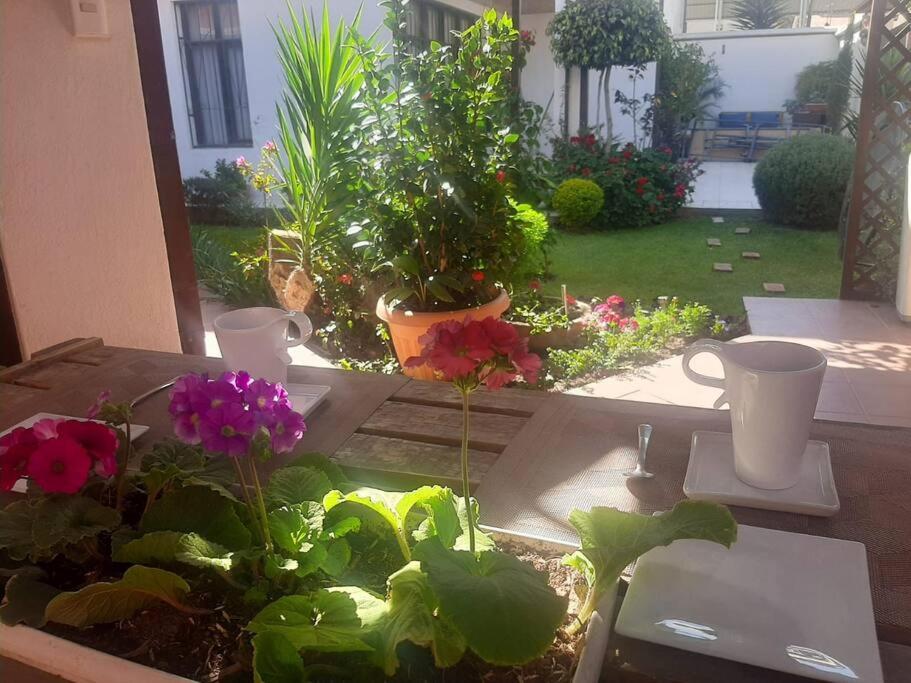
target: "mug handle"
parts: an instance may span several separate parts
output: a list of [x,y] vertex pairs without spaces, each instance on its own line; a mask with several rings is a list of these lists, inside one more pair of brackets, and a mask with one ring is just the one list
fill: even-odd
[[[724,343],[709,339],[702,339],[695,342],[684,350],[682,361],[682,365],[685,376],[695,383],[724,390],[726,385],[725,379],[708,376],[694,371],[690,365],[693,357],[701,353],[711,353],[717,357],[723,362],[725,358]],[[724,391],[714,403],[716,409],[729,402]]]
[[303,344],[309,339],[312,334],[312,324],[308,316],[302,312],[298,311],[287,311],[284,317],[289,323],[293,323],[298,329],[299,333],[297,337],[289,338],[285,337],[284,344],[286,349]]

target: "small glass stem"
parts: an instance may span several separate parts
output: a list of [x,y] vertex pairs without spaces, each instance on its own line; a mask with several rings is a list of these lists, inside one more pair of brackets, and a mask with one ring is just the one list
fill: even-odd
[[271,536],[268,527],[268,519],[261,486],[254,458],[251,454],[249,461],[255,491],[261,517],[262,531],[266,548],[270,553],[272,550],[272,545]]
[[469,439],[470,417],[469,405],[470,391],[461,387],[463,416],[462,423],[461,460],[461,469],[463,496],[465,504],[469,538],[469,548],[471,553],[475,553],[475,541],[474,524],[470,493],[469,468],[469,455],[468,451]]

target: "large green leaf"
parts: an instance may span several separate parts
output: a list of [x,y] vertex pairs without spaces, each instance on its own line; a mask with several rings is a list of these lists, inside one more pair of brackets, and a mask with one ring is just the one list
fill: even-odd
[[20,500],[10,504],[0,511],[0,549],[5,550],[11,559],[19,561],[27,558],[33,547],[32,527],[35,515],[35,507],[26,500]]
[[317,540],[322,529],[325,515],[324,510],[320,504],[315,502],[308,502],[299,504],[287,505],[268,512],[268,525],[273,542],[280,548],[286,551],[294,553],[306,551],[307,545]]
[[334,487],[341,487],[349,481],[347,477],[339,466],[323,454],[316,452],[306,452],[295,457],[284,465],[282,469],[293,467],[305,467],[318,470],[322,472],[327,476]]
[[36,507],[32,530],[35,545],[39,548],[50,548],[74,544],[88,538],[93,538],[102,532],[114,530],[120,523],[120,514],[112,508],[103,505],[93,499],[82,496],[53,496],[44,499]]
[[177,531],[187,533],[195,533],[231,550],[240,550],[249,547],[251,542],[251,534],[242,522],[236,511],[235,503],[221,496],[210,488],[198,486],[189,486],[171,491],[153,504],[143,517],[140,531],[144,533],[159,531]]
[[317,469],[306,467],[285,467],[272,473],[264,492],[266,503],[270,509],[313,501],[319,502],[333,487],[331,482],[325,473]]
[[180,576],[164,570],[137,565],[129,568],[119,581],[90,584],[78,591],[61,593],[51,600],[46,609],[46,620],[77,627],[85,627],[100,623],[109,623],[130,617],[138,611],[161,601],[183,611],[194,611],[184,605],[182,601],[189,592],[189,586]]
[[[568,519],[580,534],[581,550],[564,560],[567,565],[580,567],[590,584],[589,594],[579,613],[579,626],[587,621],[601,597],[616,581],[625,568],[643,554],[656,547],[668,545],[678,539],[696,539],[710,541],[730,547],[737,539],[737,524],[730,512],[725,506],[707,502],[686,500],[678,503],[671,511],[654,516],[625,512],[606,507],[593,507],[590,512],[574,510]],[[580,563],[577,555],[583,555],[591,566]]]
[[423,536],[429,536],[431,530],[435,531],[437,522],[449,540],[454,542],[458,523],[457,518],[445,513],[446,505],[452,506],[453,497],[450,489],[434,485],[421,487],[409,492],[389,492],[366,487],[345,494],[337,490],[330,491],[323,499],[323,504],[327,511],[343,503],[353,503],[364,507],[374,512],[390,526],[406,560],[412,559],[407,530],[408,516],[417,507],[434,516],[439,516],[439,521],[424,527]]
[[254,683],[301,683],[307,680],[302,660],[297,650],[290,641],[280,634],[273,632],[264,632],[255,636],[252,641],[254,651],[253,660]]
[[165,564],[179,562],[203,568],[210,567],[222,570],[230,570],[233,565],[232,553],[225,548],[209,541],[197,534],[168,531],[158,531],[149,533],[120,547],[113,555],[114,561],[138,564]]
[[415,556],[428,576],[430,586],[439,601],[439,615],[453,624],[466,641],[470,648],[486,661],[500,665],[513,665],[525,663],[543,654],[552,643],[556,632],[566,613],[567,600],[557,595],[548,584],[548,577],[511,555],[495,551],[484,552],[474,555],[470,552],[446,549],[436,538],[418,543],[415,549]]
[[0,608],[0,622],[9,626],[23,623],[34,628],[42,628],[46,622],[45,612],[48,604],[61,591],[55,587],[31,577],[17,574],[10,578],[5,587],[4,603]]
[[376,649],[372,657],[376,664],[382,668],[387,675],[393,675],[399,666],[397,647],[400,643],[407,640],[432,649],[436,665],[441,668],[452,666],[460,660],[464,653],[466,645],[464,639],[449,623],[434,615],[437,605],[436,598],[428,583],[427,577],[418,562],[411,562],[388,578],[389,591],[386,613],[377,629],[366,638]]
[[302,649],[331,652],[368,651],[372,649],[363,639],[366,632],[375,628],[385,611],[385,602],[359,588],[347,587],[317,591],[309,596],[302,595],[286,596],[268,605],[256,615],[246,628],[255,634],[274,633],[284,636],[298,651]]
[[236,497],[229,491],[235,480],[234,468],[227,458],[205,456],[200,447],[186,444],[170,438],[155,445],[150,452],[142,458],[140,478],[143,482],[149,495],[153,498],[162,490],[173,484],[204,486],[234,501]]

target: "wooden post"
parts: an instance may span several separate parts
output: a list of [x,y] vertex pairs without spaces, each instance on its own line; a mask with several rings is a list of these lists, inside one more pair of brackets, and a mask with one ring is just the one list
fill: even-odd
[[190,238],[189,225],[184,199],[181,176],[174,134],[157,3],[141,0],[130,0],[153,165],[155,175],[181,346],[184,353],[204,356],[204,334],[197,283]]
[[854,287],[854,271],[856,266],[857,246],[860,236],[860,226],[864,203],[863,199],[867,168],[878,98],[879,74],[881,59],[882,35],[886,6],[889,0],[872,0],[871,17],[863,79],[860,112],[856,139],[857,145],[852,178],[851,196],[848,214],[840,295],[841,299],[851,299],[860,298]]

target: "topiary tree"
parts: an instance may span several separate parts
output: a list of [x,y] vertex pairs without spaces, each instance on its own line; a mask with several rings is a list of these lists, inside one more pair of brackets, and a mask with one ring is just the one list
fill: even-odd
[[759,161],[754,172],[753,185],[763,212],[769,220],[782,224],[814,229],[836,229],[843,199],[851,173],[854,155],[854,146],[850,140],[837,135],[807,134],[793,138],[774,147]]
[[573,229],[578,229],[586,227],[594,220],[603,207],[605,199],[603,190],[591,180],[573,178],[563,181],[556,191],[552,200],[552,206],[558,214],[560,222],[566,227]]
[[570,0],[564,9],[557,13],[547,29],[555,62],[565,67],[587,68],[600,72],[599,87],[603,92],[606,111],[606,133],[609,141],[613,136],[609,82],[611,68],[616,67],[644,67],[648,62],[655,61],[670,45],[670,34],[659,5],[653,0]]

